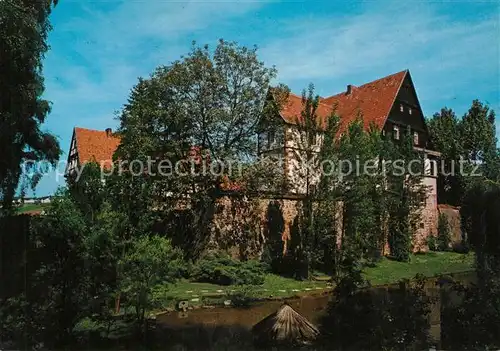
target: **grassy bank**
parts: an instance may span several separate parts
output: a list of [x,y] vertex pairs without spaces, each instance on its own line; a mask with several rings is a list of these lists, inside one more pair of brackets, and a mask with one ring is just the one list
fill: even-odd
[[[214,284],[191,282],[187,280],[183,280],[174,285],[166,287],[164,291],[159,291],[160,298],[166,305],[171,306],[178,300],[188,300],[193,305],[210,304],[234,297],[243,296],[254,298],[275,298],[307,295],[324,291],[332,288],[328,281],[322,280],[300,281],[271,274],[267,274],[263,285],[239,287],[233,286],[223,286]],[[379,285],[398,282],[403,279],[413,278],[417,274],[422,274],[429,277],[438,275],[468,271],[473,269],[474,258],[472,254],[462,254],[451,252],[431,252],[424,254],[413,255],[408,263],[399,262],[385,258],[380,261],[376,267],[365,269],[364,274],[366,279],[373,285]]]
[[365,269],[365,277],[373,285],[379,285],[397,282],[403,279],[413,278],[417,274],[422,274],[428,277],[439,275],[468,271],[473,269],[474,261],[474,256],[472,253],[468,254],[463,254],[452,252],[429,252],[429,253],[413,255],[408,263],[394,261],[385,258],[375,267]]

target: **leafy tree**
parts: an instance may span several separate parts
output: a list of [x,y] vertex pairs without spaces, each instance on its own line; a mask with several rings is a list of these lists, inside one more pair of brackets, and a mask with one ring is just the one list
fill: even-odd
[[33,221],[30,237],[30,241],[34,243],[34,248],[26,252],[28,258],[25,262],[26,284],[24,293],[11,299],[6,304],[6,315],[0,319],[7,323],[2,326],[3,332],[12,331],[12,326],[17,329],[9,336],[22,342],[26,347],[31,347],[41,342],[54,347],[65,346],[72,341],[73,328],[80,319],[88,314],[90,296],[88,296],[90,279],[86,265],[84,243],[88,230],[83,217],[66,192],[60,191],[56,195],[45,215],[38,218]]
[[495,114],[493,110],[490,110],[488,106],[484,105],[478,100],[474,100],[469,110],[463,117],[460,125],[462,136],[464,157],[473,161],[484,161],[488,153],[496,149],[496,139],[495,118]]
[[[117,152],[118,159],[125,161],[137,160],[147,164],[148,159],[153,160],[150,170],[124,174],[113,182],[118,205],[123,207],[134,228],[144,217],[143,210],[159,219],[183,217],[183,232],[190,245],[190,256],[197,258],[210,240],[211,226],[217,199],[221,193],[221,182],[227,177],[247,185],[249,190],[255,190],[263,173],[269,173],[269,170],[257,169],[250,164],[250,160],[256,159],[257,131],[260,127],[268,95],[270,81],[275,77],[275,69],[266,67],[257,59],[257,50],[238,46],[221,40],[213,52],[207,47],[194,46],[186,57],[169,65],[157,68],[149,79],[141,79],[131,92],[129,100],[119,117],[122,142]],[[173,232],[179,221],[166,221],[166,232]],[[229,169],[229,164],[242,165],[241,169]]]
[[438,227],[437,246],[440,251],[445,251],[449,250],[449,246],[451,241],[451,237],[450,228],[447,218],[443,213],[440,213],[438,219]]
[[101,167],[95,162],[90,162],[85,164],[78,181],[70,176],[67,180],[68,188],[71,194],[71,197],[85,216],[90,224],[94,222],[101,208],[107,197],[107,193],[105,183],[101,177]]
[[[0,2],[0,46],[3,50],[0,59],[0,147],[2,151],[0,157],[0,200],[3,204],[3,209],[8,209],[20,182],[23,190],[28,183],[35,186],[40,177],[40,169],[34,163],[38,161],[48,161],[53,164],[58,160],[61,152],[56,138],[49,133],[41,131],[41,127],[50,111],[50,103],[42,98],[44,87],[42,72],[42,62],[44,55],[48,49],[47,36],[51,28],[48,17],[57,1],[30,2],[18,0],[5,0]],[[24,172],[22,166],[25,162]],[[33,176],[28,175],[33,172]]]
[[362,116],[350,124],[346,133],[340,138],[340,158],[343,163],[342,176],[343,195],[343,228],[342,249],[351,250],[357,253],[361,259],[372,261],[380,257],[384,244],[380,209],[382,193],[381,189],[383,177],[379,170],[379,164],[378,159],[380,154],[381,138],[380,134],[374,127],[368,131],[364,130]]
[[438,197],[440,202],[454,205],[458,205],[463,192],[464,181],[459,172],[459,163],[460,157],[463,153],[463,147],[460,122],[452,109],[444,108],[438,113],[435,113],[432,118],[427,121],[427,123],[433,147],[442,154],[440,159],[442,163],[440,171],[438,175]]
[[413,248],[414,238],[418,225],[421,221],[422,209],[425,202],[428,189],[423,183],[422,180],[425,173],[425,163],[423,155],[414,149],[411,131],[409,127],[399,143],[387,140],[385,142],[382,149],[382,159],[387,161],[384,163],[386,179],[386,190],[388,214],[388,240],[392,256],[399,261],[408,261]]
[[321,320],[321,343],[328,349],[357,350],[361,349],[382,350],[393,350],[424,349],[429,346],[429,322],[427,317],[430,312],[430,304],[431,300],[425,293],[423,277],[419,277],[412,283],[405,281],[401,282],[399,288],[379,289],[363,289],[365,284],[359,271],[352,271],[345,275],[336,288],[336,298],[332,300],[327,309],[326,313]]
[[[459,121],[451,109],[443,108],[440,113],[436,113],[428,122],[429,129],[433,146],[442,154],[441,158],[443,162],[438,179],[438,192],[440,201],[454,205],[460,205],[463,200],[463,195],[478,182],[482,182],[486,179],[498,182],[500,178],[500,161],[499,152],[496,146],[495,112],[478,100],[474,100],[468,112]],[[474,170],[474,176],[470,176]]]
[[158,236],[150,236],[146,235],[134,241],[130,249],[122,259],[123,271],[120,280],[120,284],[130,304],[135,310],[136,320],[139,326],[146,327],[146,311],[152,307],[152,293],[155,286],[162,284],[175,282],[179,275],[179,269],[182,264],[182,253],[177,249],[173,248],[169,240]]
[[469,233],[470,244],[476,255],[476,262],[477,282],[466,286],[455,284],[450,288],[453,294],[453,301],[444,304],[443,315],[443,341],[450,350],[456,348],[473,350],[486,349],[497,349],[500,345],[500,237],[498,212],[500,208],[500,191],[498,186],[490,183],[477,184],[469,190],[465,197],[461,211],[463,226]]

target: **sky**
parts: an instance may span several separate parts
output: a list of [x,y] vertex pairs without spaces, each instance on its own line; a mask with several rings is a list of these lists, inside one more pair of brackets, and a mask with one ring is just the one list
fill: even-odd
[[[359,85],[405,69],[410,70],[424,114],[430,116],[445,106],[453,108],[459,117],[466,112],[474,98],[486,103],[500,115],[500,4],[496,1],[355,1],[203,1],[123,0],[60,0],[51,17],[53,29],[49,36],[50,50],[44,59],[45,97],[52,102],[52,111],[43,127],[57,136],[64,152],[60,159],[66,160],[74,126],[94,129],[117,128],[116,112],[122,108],[139,77],[148,77],[157,66],[166,65],[189,52],[193,40],[202,45],[207,44],[213,48],[220,38],[247,46],[257,45],[259,58],[269,66],[275,65],[279,73],[275,83],[285,83],[298,95],[310,83],[314,83],[317,95],[328,96],[345,91],[347,84]],[[42,178],[34,193],[29,191],[27,196],[47,196],[64,184],[64,178],[52,172]]]

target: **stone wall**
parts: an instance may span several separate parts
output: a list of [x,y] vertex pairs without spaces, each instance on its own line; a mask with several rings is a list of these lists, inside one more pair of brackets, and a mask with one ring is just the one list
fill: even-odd
[[428,176],[423,178],[424,185],[427,186],[428,191],[424,208],[423,208],[421,216],[422,219],[416,234],[414,242],[414,250],[415,252],[428,250],[427,239],[429,235],[437,236],[438,217],[437,192],[436,178],[432,176]]
[[[299,197],[277,198],[261,198],[252,200],[236,196],[224,196],[218,200],[211,230],[211,236],[208,242],[207,250],[222,250],[228,252],[235,258],[241,259],[261,257],[266,243],[272,240],[282,241],[280,249],[284,254],[289,248],[289,244],[292,237],[292,226],[298,214],[302,203]],[[414,252],[427,251],[427,239],[429,235],[437,235],[438,214],[436,192],[436,178],[428,177],[423,179],[430,188],[422,214],[422,222],[417,231],[414,242]],[[331,216],[336,216],[337,232],[342,233],[342,218],[341,204],[339,205],[340,212]],[[391,254],[386,244],[383,255]],[[340,247],[340,234],[336,243]]]
[[457,248],[461,246],[462,242],[461,218],[460,215],[460,208],[447,205],[442,204],[438,205],[438,213],[446,216],[450,229],[451,239],[451,245],[453,248]]

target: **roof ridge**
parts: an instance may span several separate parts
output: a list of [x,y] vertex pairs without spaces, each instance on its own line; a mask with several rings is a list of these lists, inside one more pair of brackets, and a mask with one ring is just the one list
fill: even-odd
[[[332,109],[332,108],[333,107],[328,104],[323,103],[322,100],[325,100],[325,98],[323,98],[318,95],[316,95],[318,98],[318,105],[321,105],[326,107]],[[289,96],[291,95],[302,100],[303,96],[300,96],[294,93],[290,92],[289,95]]]
[[[408,73],[410,69],[406,69],[401,71],[373,80],[358,86],[353,84],[349,84],[354,88],[354,91],[371,84],[373,84],[383,80],[389,79],[399,74],[404,73]],[[325,98],[322,100],[327,100],[331,98],[336,97],[340,95],[345,94],[345,91],[343,91]]]

